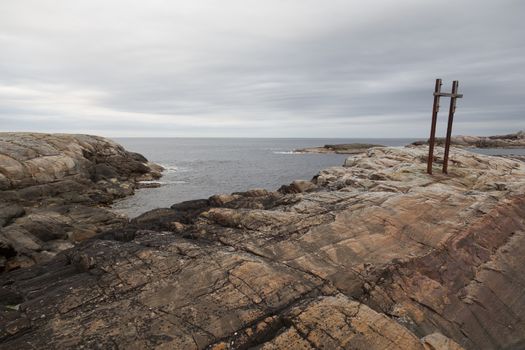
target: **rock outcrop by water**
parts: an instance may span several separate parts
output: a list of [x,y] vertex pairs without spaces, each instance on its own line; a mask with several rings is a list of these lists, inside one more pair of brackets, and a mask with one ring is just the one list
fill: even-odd
[[448,176],[425,174],[427,147],[405,148],[376,148],[348,158],[344,166],[323,170],[311,181],[297,181],[274,192],[259,190],[215,196],[145,213],[127,226],[85,241],[48,262],[0,275],[0,349],[102,348],[107,349],[368,349],[524,349],[525,343],[525,164],[514,160],[480,155],[453,148]]
[[[453,136],[451,139],[451,144],[456,147],[473,148],[525,148],[525,131],[518,131],[520,132],[505,135],[487,136]],[[443,147],[445,143],[445,138],[436,138],[436,144]],[[419,145],[428,144],[428,140],[426,141],[417,141],[412,144]]]
[[351,154],[364,153],[369,149],[375,147],[383,147],[385,146],[374,144],[351,143],[349,144],[331,144],[325,145],[321,147],[314,147],[297,149],[292,152],[297,153],[319,153],[324,154],[328,153],[343,154]]
[[120,227],[127,222],[126,218],[116,215],[104,207],[115,199],[132,194],[139,180],[149,180],[159,177],[161,168],[150,163],[141,155],[124,150],[121,146],[107,139],[95,136],[79,135],[25,133],[0,133],[0,272],[28,266],[48,260],[58,252],[72,247],[74,243],[91,237],[108,229]]

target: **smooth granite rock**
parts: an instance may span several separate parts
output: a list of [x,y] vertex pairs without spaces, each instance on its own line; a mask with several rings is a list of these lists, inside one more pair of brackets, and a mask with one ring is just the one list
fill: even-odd
[[[524,349],[525,343],[525,163],[452,149],[449,175],[426,175],[426,147],[404,148],[375,148],[347,159],[345,166],[323,170],[308,184],[300,182],[275,192],[256,190],[183,203],[145,213],[126,226],[84,241],[47,262],[0,275],[0,305],[0,349],[9,349],[325,349]],[[438,147],[438,161],[444,150]]]

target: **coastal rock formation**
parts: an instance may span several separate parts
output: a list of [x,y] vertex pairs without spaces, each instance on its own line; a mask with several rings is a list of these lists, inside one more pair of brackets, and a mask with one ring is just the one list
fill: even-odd
[[81,241],[108,229],[122,226],[127,220],[114,214],[101,206],[111,203],[114,199],[132,194],[139,180],[151,180],[160,176],[160,167],[150,163],[141,155],[127,151],[112,141],[100,137],[83,135],[48,134],[30,133],[0,133],[0,272],[29,266],[35,263],[48,260],[59,251],[72,247],[74,242]]
[[[107,349],[390,349],[524,349],[525,343],[525,164],[514,160],[475,154],[452,148],[448,175],[426,175],[426,147],[402,148],[374,148],[348,158],[344,166],[325,169],[310,181],[298,181],[277,191],[254,190],[175,204],[170,208],[153,210],[135,219],[126,227],[99,235],[57,255],[46,263],[0,275],[0,349],[102,348]],[[442,158],[442,148],[438,148],[438,163]]]
[[[475,148],[525,148],[525,131],[518,131],[520,132],[505,135],[487,136],[465,136],[461,135],[451,137],[451,144],[456,147]],[[445,138],[436,138],[436,144],[439,146],[444,146],[445,142]],[[428,144],[428,140],[426,141],[417,141],[412,144],[416,145],[421,145]]]
[[364,153],[369,149],[375,147],[383,147],[385,146],[374,144],[351,143],[349,144],[329,144],[322,147],[316,147],[297,149],[292,152],[297,153],[322,153],[349,154],[353,154]]

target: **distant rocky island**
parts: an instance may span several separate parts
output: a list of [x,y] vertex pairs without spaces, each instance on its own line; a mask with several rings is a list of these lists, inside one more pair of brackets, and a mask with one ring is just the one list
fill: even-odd
[[[160,177],[160,167],[110,141],[93,135],[0,134],[0,175],[1,214],[0,253],[3,272],[0,276],[0,349],[120,349],[389,349],[516,349],[525,347],[525,164],[516,160],[475,154],[455,147],[451,150],[449,176],[426,174],[427,147],[419,144],[408,147],[361,147],[368,151],[350,155],[342,166],[323,170],[310,180],[298,180],[275,191],[257,189],[174,204],[171,208],[152,210],[130,221],[111,212],[104,206],[116,198],[132,194],[139,180]],[[437,163],[442,159],[443,148],[437,147]]]
[[[451,144],[456,147],[465,148],[525,148],[525,131],[521,131],[511,134],[491,136],[453,136],[451,139]],[[329,144],[319,147],[302,148],[293,150],[294,153],[338,154],[356,154],[365,152],[369,149],[375,147],[385,147],[384,145],[360,143],[350,143],[346,144]],[[420,140],[412,143],[412,145],[419,146],[428,144],[428,140]],[[445,142],[445,138],[436,138],[436,146],[444,146]]]
[[[525,131],[519,131],[519,132],[511,134],[491,136],[453,136],[451,139],[451,145],[456,147],[471,148],[525,148]],[[445,138],[436,138],[436,145],[441,146],[445,145]],[[423,141],[417,141],[412,144],[416,145],[424,145],[428,144],[428,140]]]
[[385,147],[382,145],[373,144],[353,143],[348,144],[331,144],[325,145],[321,147],[315,147],[296,149],[292,152],[297,153],[324,153],[347,154],[355,154],[364,152],[370,148],[377,147]]

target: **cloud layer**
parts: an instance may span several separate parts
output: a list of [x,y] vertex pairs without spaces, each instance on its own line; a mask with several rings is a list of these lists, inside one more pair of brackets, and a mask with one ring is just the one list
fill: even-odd
[[[449,90],[452,79],[458,79],[465,98],[459,101],[454,133],[487,135],[524,129],[525,54],[524,25],[525,2],[518,0],[484,2],[469,0],[458,1],[378,0],[371,2],[348,0],[260,0],[188,1],[17,0],[0,2],[0,131],[20,130],[93,133],[110,136],[338,137],[422,137],[428,134],[434,79],[441,76],[445,82],[444,89]],[[447,109],[443,102],[439,132],[443,133]]]

